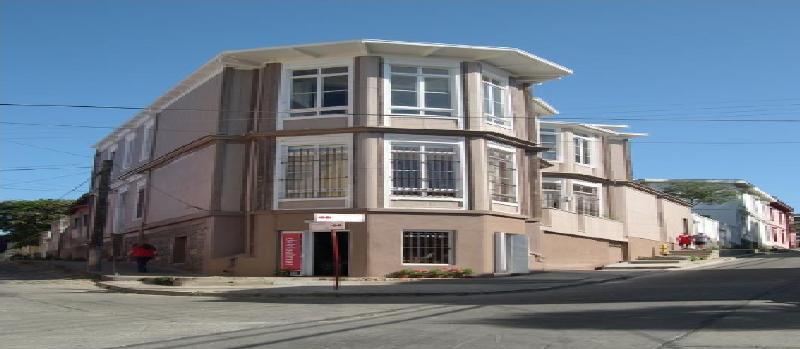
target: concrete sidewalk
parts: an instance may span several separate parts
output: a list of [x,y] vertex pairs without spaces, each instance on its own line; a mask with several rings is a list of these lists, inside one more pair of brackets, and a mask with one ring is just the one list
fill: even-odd
[[[629,279],[644,274],[643,272],[554,271],[550,272],[535,272],[531,274],[507,277],[452,279],[404,279],[350,280],[342,281],[339,290],[333,290],[333,280],[321,280],[317,278],[212,278],[195,278],[181,286],[165,286],[148,284],[129,277],[118,277],[97,281],[97,285],[112,291],[143,294],[185,296],[241,297],[341,297],[398,296],[456,296],[497,294],[548,290]],[[217,282],[228,280],[234,286],[223,286]],[[207,281],[215,279],[213,283]]]

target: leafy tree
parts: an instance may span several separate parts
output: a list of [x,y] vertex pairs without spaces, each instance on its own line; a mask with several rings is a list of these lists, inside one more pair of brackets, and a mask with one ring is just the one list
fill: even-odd
[[692,182],[675,182],[667,185],[661,188],[662,191],[688,201],[694,206],[701,203],[710,204],[719,204],[727,202],[736,198],[739,192],[729,185],[722,183]]
[[34,246],[39,244],[39,233],[48,230],[53,221],[68,212],[68,208],[75,202],[71,200],[40,199],[38,200],[20,200],[0,201],[0,230],[7,231],[9,241],[15,243],[17,247],[28,246]]

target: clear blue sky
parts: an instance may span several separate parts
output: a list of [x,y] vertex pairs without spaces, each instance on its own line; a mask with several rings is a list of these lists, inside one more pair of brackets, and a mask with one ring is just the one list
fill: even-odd
[[[742,178],[800,208],[800,193],[797,188],[800,143],[767,144],[763,142],[799,141],[800,122],[728,122],[667,121],[663,119],[757,119],[800,118],[800,2],[792,1],[473,1],[340,1],[274,1],[14,1],[1,0],[0,5],[0,102],[85,104],[145,106],[219,51],[267,46],[367,38],[518,47],[574,69],[575,75],[538,87],[535,93],[551,102],[566,117],[584,117],[594,122],[629,123],[634,131],[651,133],[643,142],[762,142],[753,144],[638,143],[634,147],[634,175],[638,178]],[[108,129],[0,125],[0,169],[52,165],[60,168],[28,171],[0,171],[0,200],[59,197],[87,178],[93,152],[91,147]],[[0,121],[15,122],[116,126],[133,114],[127,111],[108,110],[0,107]],[[86,185],[65,197],[74,198],[87,189]],[[594,118],[635,118],[651,120],[599,120]]]

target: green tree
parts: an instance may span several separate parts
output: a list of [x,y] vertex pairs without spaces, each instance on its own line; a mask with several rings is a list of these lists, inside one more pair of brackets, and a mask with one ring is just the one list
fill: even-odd
[[693,182],[675,182],[667,185],[660,189],[664,192],[678,197],[688,201],[694,206],[701,203],[712,204],[719,204],[727,202],[736,198],[739,192],[728,184],[720,183]]
[[43,231],[49,230],[51,223],[59,217],[67,213],[69,206],[75,202],[71,200],[40,199],[38,200],[20,200],[0,201],[0,230],[7,231],[9,240],[19,246],[34,246],[39,244],[39,234]]

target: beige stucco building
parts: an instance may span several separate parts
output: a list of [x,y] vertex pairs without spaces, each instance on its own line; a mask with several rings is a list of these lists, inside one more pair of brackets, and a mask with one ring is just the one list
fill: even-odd
[[606,264],[648,256],[658,252],[663,243],[674,243],[677,235],[690,231],[692,219],[691,208],[688,203],[632,181],[631,140],[646,134],[624,132],[625,125],[604,125],[549,121],[540,121],[540,144],[550,149],[540,154],[545,163],[542,173],[542,199],[543,211],[540,225],[533,225],[531,246],[536,258],[535,267],[545,269],[585,269],[598,267]]
[[[530,256],[541,214],[539,145],[536,120],[543,107],[532,99],[532,85],[569,75],[572,71],[519,49],[368,40],[340,42],[225,52],[214,58],[97,144],[96,169],[105,160],[113,160],[105,245],[109,254],[123,255],[140,236],[160,250],[155,262],[211,274],[274,275],[288,263],[284,237],[300,238],[291,255],[302,259],[292,272],[301,275],[329,275],[333,270],[330,232],[308,230],[314,213],[349,213],[366,215],[365,222],[349,223],[339,236],[345,274],[352,276],[378,276],[404,268],[471,268],[478,274],[524,272],[535,266]],[[608,230],[608,241],[628,241],[629,237]],[[623,187],[617,195],[631,195]]]

